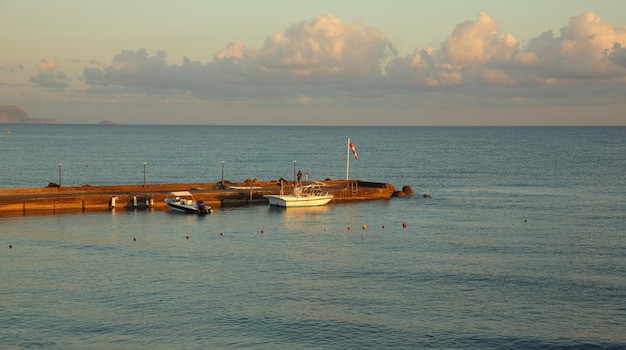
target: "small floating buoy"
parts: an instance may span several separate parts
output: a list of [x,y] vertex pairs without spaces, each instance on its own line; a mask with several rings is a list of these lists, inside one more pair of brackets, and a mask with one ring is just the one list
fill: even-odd
[[347,229],[350,230],[350,226],[348,226]]
[[221,232],[218,234],[221,236],[223,236],[223,233]]
[[264,230],[261,230],[261,234],[264,234]]
[[385,227],[383,224],[381,228],[384,229]]
[[403,222],[402,226],[404,227],[402,228],[406,228],[407,226],[406,222]]
[[134,236],[133,241],[136,241],[136,237],[135,238]]
[[524,222],[527,222],[527,219],[525,217]]

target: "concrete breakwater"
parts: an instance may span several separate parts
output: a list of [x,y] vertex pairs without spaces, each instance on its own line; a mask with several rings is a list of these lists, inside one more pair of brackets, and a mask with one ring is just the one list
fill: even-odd
[[[0,213],[12,213],[35,214],[39,212],[83,210],[90,211],[115,209],[145,209],[150,208],[167,210],[167,206],[164,200],[172,191],[190,191],[196,200],[201,200],[213,207],[243,206],[253,204],[265,204],[269,203],[262,195],[269,194],[278,194],[281,188],[280,183],[276,181],[269,182],[251,181],[240,183],[224,183],[164,184],[101,186],[59,187],[4,189],[0,189]],[[397,193],[394,186],[390,184],[357,180],[334,180],[324,181],[334,197],[333,202],[340,202],[360,200],[389,199]],[[292,190],[292,184],[282,185],[286,194]]]

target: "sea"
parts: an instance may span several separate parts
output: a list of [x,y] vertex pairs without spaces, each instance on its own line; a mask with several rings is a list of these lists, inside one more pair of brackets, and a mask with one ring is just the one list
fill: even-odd
[[[51,181],[66,186],[177,183],[216,183],[223,178],[230,181],[292,179],[297,169],[309,180],[356,179],[393,184],[398,189],[409,185],[415,195],[384,200],[332,203],[325,207],[277,209],[262,205],[218,209],[206,216],[174,214],[165,210],[128,210],[0,214],[0,349],[626,349],[626,127],[394,127],[101,125],[5,125],[0,125],[0,188],[46,187]],[[348,137],[355,146],[358,160],[348,151]]]

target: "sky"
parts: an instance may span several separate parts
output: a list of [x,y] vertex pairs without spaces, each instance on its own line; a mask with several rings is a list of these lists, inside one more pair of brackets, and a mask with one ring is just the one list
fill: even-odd
[[626,0],[555,0],[545,1],[457,0],[318,1],[269,0],[263,1],[63,0],[0,0],[0,105],[19,105],[33,118],[52,118],[64,123],[94,124],[108,119],[119,124],[258,125],[392,125],[397,126],[626,125]]

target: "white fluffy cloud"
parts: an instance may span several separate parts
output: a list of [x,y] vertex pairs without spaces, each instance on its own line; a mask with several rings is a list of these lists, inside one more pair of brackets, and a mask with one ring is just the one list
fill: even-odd
[[499,32],[499,25],[497,21],[484,12],[479,12],[477,22],[467,22],[457,25],[453,32],[442,45],[441,49],[444,60],[452,65],[461,66],[480,64],[484,64],[490,60],[509,61],[518,48],[518,40],[512,35]]
[[549,31],[531,40],[527,50],[535,55],[536,61],[534,65],[537,75],[545,79],[603,79],[610,80],[616,77],[626,77],[626,71],[623,66],[616,65],[611,59],[611,55],[615,54],[616,47],[626,46],[626,28],[614,28],[608,23],[601,21],[599,16],[589,11],[571,19],[569,25],[560,29],[560,36],[556,37]]
[[[501,31],[498,21],[481,11],[475,20],[458,24],[439,46],[415,49],[411,55],[397,56],[392,43],[382,31],[376,28],[346,23],[331,14],[320,15],[310,20],[293,24],[281,33],[269,35],[260,48],[249,48],[239,41],[232,42],[205,63],[185,58],[181,64],[169,64],[165,52],[150,54],[145,50],[121,51],[106,68],[85,67],[82,78],[91,91],[174,95],[207,99],[265,99],[277,96],[307,104],[322,99],[328,101],[340,96],[366,100],[384,95],[417,96],[426,91],[439,91],[446,96],[483,96],[483,101],[496,100],[498,95],[509,101],[532,103],[532,98],[569,98],[586,95],[585,89],[620,100],[626,79],[626,27],[614,28],[590,11],[574,17],[556,36],[549,31],[532,38],[524,48],[515,36]],[[53,83],[51,76],[40,76],[40,85],[44,86]],[[41,70],[57,68],[50,62],[41,60]],[[550,90],[555,87],[574,87],[580,90]],[[65,83],[64,77],[56,77],[56,83]]]
[[572,18],[567,26],[560,29],[560,35],[555,37],[550,30],[530,40],[526,48],[520,48],[519,42],[513,35],[501,32],[497,21],[484,12],[479,13],[477,21],[458,24],[452,33],[439,47],[422,49],[416,49],[412,55],[395,58],[386,69],[394,81],[407,85],[445,86],[475,83],[499,86],[553,86],[557,84],[571,84],[581,80],[592,80],[609,83],[614,80],[623,80],[626,75],[624,52],[623,48],[626,44],[626,31],[624,27],[614,28],[608,23],[602,22],[597,15],[590,11]]
[[285,72],[291,75],[309,77],[317,76],[328,77],[365,77],[376,76],[380,74],[380,62],[393,48],[386,36],[378,29],[370,27],[360,28],[355,25],[346,24],[336,17],[330,14],[318,16],[311,21],[294,24],[283,33],[269,36],[260,50],[249,51],[249,59],[265,72]]
[[148,89],[152,92],[169,90],[211,97],[233,96],[232,90],[236,89],[238,94],[267,94],[268,86],[289,92],[289,85],[312,83],[338,83],[351,85],[353,80],[379,80],[381,76],[381,62],[394,52],[393,46],[383,33],[375,28],[346,24],[333,15],[328,14],[314,17],[311,21],[294,24],[281,33],[268,36],[260,49],[248,49],[239,41],[235,41],[214,56],[212,61],[207,63],[193,62],[187,58],[180,66],[166,63],[166,55],[163,51],[152,56],[143,49],[136,51],[123,51],[113,59],[113,64],[103,69],[92,67],[84,69],[83,80],[91,86],[131,89]]

